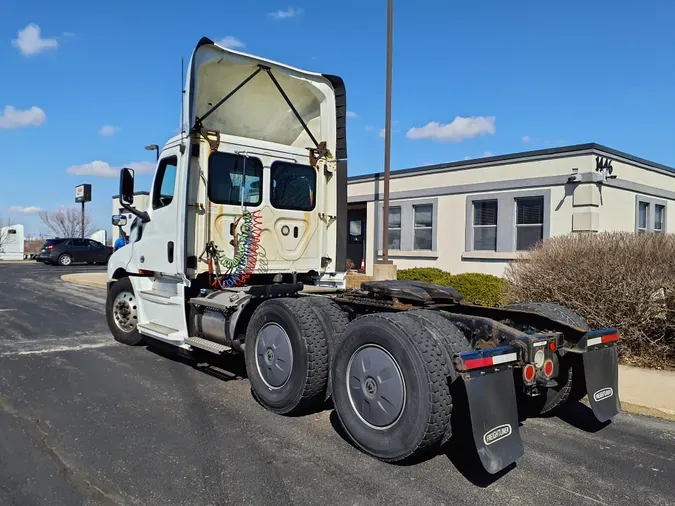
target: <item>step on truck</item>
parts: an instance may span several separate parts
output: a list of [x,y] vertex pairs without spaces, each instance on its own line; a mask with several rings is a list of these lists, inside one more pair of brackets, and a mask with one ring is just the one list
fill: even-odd
[[[394,463],[439,451],[452,435],[470,441],[486,471],[494,474],[517,460],[524,453],[518,425],[525,416],[542,415],[586,396],[597,420],[607,421],[619,412],[616,329],[591,330],[582,317],[555,303],[533,302],[495,308],[466,303],[455,289],[416,281],[370,281],[355,289],[346,289],[347,189],[346,87],[339,76],[309,72],[222,47],[203,37],[194,50],[186,72],[181,114],[181,132],[161,148],[146,210],[134,208],[134,170],[120,170],[120,205],[134,217],[129,244],[116,251],[108,262],[106,318],[115,339],[129,345],[162,343],[174,346],[177,352],[197,357],[242,354],[253,394],[262,406],[283,416],[322,409],[330,398],[345,433],[364,453]],[[113,225],[126,225],[126,216],[113,216]]]

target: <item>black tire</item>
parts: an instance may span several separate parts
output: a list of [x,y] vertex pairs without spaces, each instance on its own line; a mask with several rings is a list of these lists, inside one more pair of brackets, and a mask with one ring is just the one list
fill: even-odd
[[[371,314],[353,320],[342,333],[332,361],[333,382],[332,393],[335,409],[342,426],[355,445],[367,453],[384,461],[393,462],[414,459],[438,450],[446,433],[450,421],[451,407],[449,384],[446,374],[448,368],[444,351],[424,325],[420,324],[418,318],[403,313],[393,314]],[[393,419],[378,427],[366,420],[354,407],[358,403],[363,407],[363,400],[352,403],[351,396],[356,396],[361,389],[364,393],[360,396],[366,398],[369,380],[378,382],[381,388],[383,376],[396,381],[401,385],[402,394],[396,403],[387,400],[393,408],[388,412],[381,408],[384,416]],[[373,351],[393,363],[393,367],[387,366],[385,375],[375,374],[376,380],[369,377],[355,386],[352,379],[348,380],[354,387],[351,395],[347,383],[347,374],[357,374],[365,365],[352,371],[351,362],[362,350]],[[375,404],[382,405],[382,398],[378,398]]]
[[[557,355],[558,359],[556,380],[559,386],[548,389],[545,395],[535,397],[523,396],[521,402],[524,406],[526,416],[534,416],[550,414],[563,404],[577,402],[583,398],[586,394],[585,380],[580,357],[569,353],[564,356]],[[551,319],[588,331],[590,327],[585,319],[573,311],[556,303],[544,302],[530,302],[508,305],[506,309],[516,309],[533,312]],[[543,332],[548,329],[535,329]]]
[[[469,351],[473,351],[473,348],[460,329],[453,323],[437,311],[425,310],[413,310],[406,313],[409,317],[416,319],[421,324],[425,326],[429,332],[444,350],[447,367],[447,371],[446,375],[449,379],[449,381],[453,381],[457,378],[457,374],[454,368],[453,358],[455,354]],[[448,423],[441,445],[449,440],[452,434],[452,424]],[[454,406],[450,395],[449,400],[451,413]]]
[[60,255],[57,261],[58,265],[63,266],[68,266],[72,265],[72,257],[68,254],[63,254],[61,255]]
[[137,319],[130,315],[128,320],[133,328],[129,330],[124,329],[117,323],[115,315],[115,303],[120,294],[127,293],[132,294],[132,300],[127,297],[124,299],[131,310],[136,311],[133,297],[135,297],[133,288],[129,278],[122,278],[112,284],[108,292],[106,300],[106,317],[109,328],[115,340],[121,343],[132,346],[140,345],[144,343],[144,337],[136,330]]
[[[327,343],[329,365],[339,337],[349,323],[350,319],[344,310],[335,302],[327,297],[319,296],[308,296],[304,298],[310,305],[321,323]],[[324,397],[326,400],[330,397],[332,385],[332,377],[329,366],[329,375],[326,391]]]
[[[245,357],[247,373],[254,395],[262,405],[271,411],[281,414],[298,414],[307,413],[320,408],[325,396],[329,369],[327,340],[322,326],[310,302],[304,299],[281,298],[263,302],[253,313],[247,327],[245,347]],[[272,370],[279,362],[281,355],[278,351],[271,353],[270,364],[265,363],[266,354],[272,347],[263,352],[264,340],[258,348],[259,339],[265,339],[265,334],[260,332],[269,326],[270,331],[279,332],[278,328],[282,329],[286,337],[280,338],[291,352],[292,361],[286,378],[281,384],[273,383],[271,375],[278,372]],[[262,371],[269,377],[264,379]]]

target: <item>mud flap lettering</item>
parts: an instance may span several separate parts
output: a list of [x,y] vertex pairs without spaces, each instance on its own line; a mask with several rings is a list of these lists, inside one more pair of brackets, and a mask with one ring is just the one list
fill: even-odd
[[589,402],[595,416],[599,421],[604,422],[614,417],[620,410],[620,402],[618,396],[618,357],[616,345],[605,348],[589,351],[583,354],[583,361],[585,378]]
[[524,452],[520,435],[513,373],[509,368],[499,372],[482,375],[474,373],[470,379],[464,379],[474,442],[482,465],[489,473],[493,474],[498,472],[517,460]]

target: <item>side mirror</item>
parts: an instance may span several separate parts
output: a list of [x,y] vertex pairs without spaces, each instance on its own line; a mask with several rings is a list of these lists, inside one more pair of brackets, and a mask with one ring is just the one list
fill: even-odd
[[127,224],[127,220],[126,216],[122,215],[113,215],[112,218],[112,224],[115,226],[124,226]]
[[123,168],[120,173],[120,178],[119,197],[122,204],[132,205],[134,198],[134,171],[129,168]]

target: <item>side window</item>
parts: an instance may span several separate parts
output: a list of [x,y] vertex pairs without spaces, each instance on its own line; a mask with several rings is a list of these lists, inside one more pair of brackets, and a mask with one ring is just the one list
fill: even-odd
[[258,158],[220,152],[215,152],[210,155],[209,160],[208,196],[210,201],[217,204],[230,205],[241,205],[258,206],[263,198],[261,193],[263,168],[262,163]]
[[95,241],[91,240],[87,240],[86,242],[88,247],[95,249],[98,249],[103,247],[103,245]]
[[270,198],[272,206],[278,209],[305,211],[310,211],[314,209],[315,205],[316,183],[316,171],[310,166],[278,161],[271,164],[271,196]]
[[175,181],[177,169],[177,157],[174,156],[163,159],[160,163],[155,180],[153,190],[152,205],[153,209],[157,209],[168,206],[173,200],[175,189]]
[[73,239],[70,241],[70,245],[79,247],[84,246],[85,246],[85,241],[81,239]]

